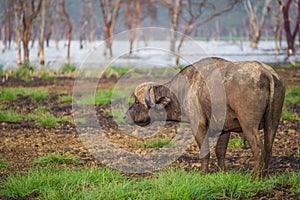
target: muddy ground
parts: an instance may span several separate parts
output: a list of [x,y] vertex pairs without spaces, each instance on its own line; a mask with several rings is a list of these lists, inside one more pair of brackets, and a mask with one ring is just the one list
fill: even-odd
[[[54,127],[42,127],[38,126],[32,121],[24,121],[19,123],[0,122],[0,155],[9,163],[9,167],[4,169],[0,169],[0,178],[18,172],[25,171],[32,167],[31,162],[37,158],[49,154],[59,152],[78,156],[85,163],[77,167],[96,166],[104,166],[98,160],[94,158],[85,147],[78,136],[74,123],[70,122],[63,122]],[[74,78],[70,77],[59,77],[55,80],[45,80],[37,78],[27,82],[15,77],[10,77],[0,84],[1,87],[45,87],[50,93],[49,97],[44,100],[34,101],[27,97],[20,97],[14,101],[2,101],[0,106],[24,111],[28,113],[32,112],[39,105],[46,106],[50,112],[57,116],[72,118],[72,103],[58,103],[59,96],[68,95],[61,92],[72,93],[74,82]],[[300,139],[299,135],[300,131],[300,121],[281,121],[274,143],[273,154],[271,162],[271,174],[280,174],[286,172],[295,171],[300,169]],[[124,134],[124,131],[120,130],[109,113],[110,105],[96,106],[98,120],[103,126],[108,135],[110,140],[114,143],[133,152],[143,153],[151,150],[139,145],[132,145],[136,139]],[[235,170],[250,171],[253,166],[253,161],[251,151],[248,147],[232,147],[228,149],[226,156],[226,163],[229,171]],[[173,161],[172,166],[182,167],[188,170],[200,168],[198,148],[194,142],[187,151],[174,162]],[[277,69],[277,71],[284,80],[287,87],[294,86],[300,86],[300,69]],[[290,194],[284,192],[284,188],[274,188],[274,190],[267,193],[261,193],[257,194],[257,198],[263,197],[276,199],[286,197],[295,197]],[[175,133],[176,125],[167,123],[157,137],[163,138],[171,135]],[[107,88],[112,86],[118,81],[116,77],[101,79],[99,88]],[[211,172],[217,171],[216,160],[213,151],[210,167]],[[300,116],[300,105],[294,105],[290,108]],[[235,138],[240,137],[236,134],[232,133],[231,138]]]

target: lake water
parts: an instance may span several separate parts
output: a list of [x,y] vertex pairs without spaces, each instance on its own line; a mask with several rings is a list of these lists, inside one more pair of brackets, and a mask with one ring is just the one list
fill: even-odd
[[[79,41],[72,41],[71,46],[71,62],[79,66],[92,66],[96,67],[109,65],[149,67],[166,67],[175,65],[175,54],[169,51],[169,41],[164,40],[154,41],[138,41],[134,43],[134,50],[132,55],[129,55],[129,41],[114,40],[113,45],[113,57],[110,59],[104,56],[103,55],[104,44],[103,41],[97,41],[93,42],[93,48],[89,50],[89,44],[86,42],[83,49],[79,49]],[[300,54],[288,58],[285,54],[285,50],[281,50],[280,55],[276,55],[274,41],[261,41],[258,46],[258,49],[252,49],[247,41],[208,41],[187,40],[182,47],[181,52],[180,64],[185,65],[199,60],[204,57],[211,56],[221,57],[233,61],[255,60],[268,63],[296,62],[300,62]],[[49,47],[45,47],[45,62],[47,67],[55,69],[59,69],[63,64],[67,62],[67,49],[65,41],[60,41],[59,45],[59,50],[56,50],[54,41],[51,41]],[[15,44],[12,44],[12,49],[7,49],[4,53],[0,53],[0,65],[5,67],[3,69],[16,68],[17,64],[17,52],[15,48]],[[37,54],[37,43],[30,50],[30,59],[31,63],[37,66],[39,62]]]

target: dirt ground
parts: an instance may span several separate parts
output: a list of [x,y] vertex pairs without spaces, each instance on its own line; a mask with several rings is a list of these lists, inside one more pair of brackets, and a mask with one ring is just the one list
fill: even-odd
[[[18,123],[0,122],[0,155],[9,163],[9,167],[4,169],[0,169],[0,178],[18,172],[25,171],[32,167],[31,162],[38,157],[52,153],[61,152],[74,155],[79,157],[83,160],[85,164],[78,167],[93,166],[103,166],[100,162],[93,157],[85,147],[78,136],[75,125],[70,122],[59,123],[56,127],[39,127],[32,121],[25,121]],[[74,83],[74,78],[70,77],[60,77],[56,80],[46,80],[35,78],[28,82],[23,81],[15,77],[10,77],[5,81],[0,83],[1,87],[46,87],[50,93],[49,99],[41,100],[36,102],[27,97],[20,97],[15,101],[5,101],[1,102],[2,106],[24,111],[30,113],[39,105],[46,106],[55,116],[72,116],[72,103],[58,103],[57,100],[60,96],[65,96],[60,92],[72,92]],[[281,121],[274,143],[273,154],[271,162],[271,174],[280,174],[286,172],[295,171],[300,169],[300,139],[299,135],[300,131],[300,121]],[[103,106],[97,106],[97,116],[101,124],[104,124],[105,130],[109,133],[111,141],[116,143],[135,152],[141,152],[146,151],[144,147],[136,146],[131,146],[133,138],[125,135],[118,128],[112,117],[108,115],[106,111],[110,109],[110,104]],[[229,171],[235,170],[250,171],[253,166],[253,158],[249,147],[232,147],[227,149],[226,162]],[[187,170],[196,169],[200,168],[199,157],[199,150],[194,142],[191,147],[178,159],[171,166],[183,167]],[[294,86],[300,86],[300,69],[277,69],[277,71],[284,81],[287,87]],[[288,198],[289,197],[293,198],[292,194],[285,192],[284,188],[275,188],[270,192],[257,194],[256,199],[263,197],[270,199]],[[158,137],[163,137],[175,131],[176,125],[167,123],[167,124]],[[100,84],[102,88],[112,87],[117,80],[116,78],[101,79]],[[210,171],[213,172],[217,171],[216,160],[213,151],[211,155]],[[300,115],[300,105],[294,105],[292,109]],[[232,133],[231,138],[237,138],[238,134]]]

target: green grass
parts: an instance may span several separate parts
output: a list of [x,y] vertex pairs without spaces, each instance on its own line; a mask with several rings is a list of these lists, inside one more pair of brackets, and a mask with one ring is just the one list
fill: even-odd
[[82,105],[106,105],[110,103],[111,103],[112,98],[114,100],[118,100],[126,98],[128,98],[128,94],[130,94],[130,92],[134,90],[135,87],[133,85],[132,87],[128,87],[122,91],[113,91],[114,88],[103,89],[96,92],[95,95],[84,95],[79,99],[76,100],[76,103]]
[[54,154],[45,155],[47,156],[40,157],[32,162],[35,165],[51,165],[68,164],[82,164],[83,162],[74,156],[72,155],[67,155],[63,153],[58,153],[58,152]]
[[17,99],[18,92],[19,93],[20,93],[19,89],[5,88],[3,89],[1,89],[0,92],[0,99],[3,100],[7,100],[12,101]]
[[104,89],[95,93],[95,95],[84,95],[81,99],[76,101],[76,103],[83,105],[94,105],[92,104],[99,105],[105,105],[110,103],[112,96],[112,89]]
[[99,91],[98,91],[95,96],[95,104],[98,105],[105,105],[110,103],[112,96],[112,89],[104,89]]
[[40,100],[47,99],[49,94],[48,91],[42,90],[37,91],[35,90],[31,90],[33,91],[29,91],[28,96],[30,96],[32,100]]
[[56,101],[59,103],[67,102],[68,103],[72,103],[73,99],[73,97],[69,95],[68,96],[64,96],[58,97],[60,98]]
[[112,117],[113,117],[116,123],[120,124],[124,124],[125,122],[124,118],[123,117],[125,112],[127,112],[123,110],[125,109],[115,109],[114,112],[110,111],[109,110],[107,114]]
[[288,109],[290,104],[300,104],[300,88],[299,86],[295,86],[287,89],[286,92],[284,103],[284,109],[283,109],[281,118],[288,121],[295,120],[300,121],[300,117],[297,113],[293,113],[292,111]]
[[300,103],[300,87],[298,86],[294,86],[296,87],[291,87],[287,89],[285,98],[285,102],[283,103],[288,104],[293,104]]
[[74,123],[77,123],[86,124],[86,118],[75,118],[74,121]]
[[0,182],[0,193],[12,198],[21,198],[34,193],[39,193],[38,199],[151,199],[210,199],[223,198],[227,199],[250,198],[260,191],[268,191],[275,187],[275,185],[291,185],[290,191],[299,194],[300,178],[300,172],[294,172],[278,176],[274,176],[269,179],[261,181],[257,180],[251,181],[251,174],[244,174],[236,172],[228,173],[217,173],[204,175],[195,171],[187,172],[183,169],[171,169],[154,173],[152,177],[136,178],[130,178],[116,171],[105,168],[72,169],[55,166],[50,167],[32,169],[26,173],[17,174],[8,177]]
[[39,106],[33,113],[27,114],[29,113],[18,112],[14,110],[8,109],[0,108],[0,121],[11,122],[19,123],[20,122],[24,120],[33,120],[39,126],[46,126],[53,127],[57,125],[58,124],[56,123],[69,121],[67,118],[57,117],[50,113],[46,108],[47,107]]
[[14,71],[12,75],[15,75],[22,78],[23,80],[28,81],[29,81],[32,74],[37,68],[37,67],[28,63],[23,65],[22,66],[15,71]]
[[38,88],[2,88],[4,89],[0,89],[0,100],[8,100],[12,101],[16,100],[18,96],[28,96],[33,100],[40,100],[47,99],[49,95],[48,91],[44,89]]
[[109,76],[116,75],[118,77],[119,77],[127,73],[134,68],[130,66],[119,67],[117,66],[113,66],[108,68],[104,71],[103,75],[107,76],[105,77],[111,77]]
[[170,138],[153,138],[151,139],[145,140],[145,141],[139,144],[139,146],[141,146],[147,148],[161,148],[169,146],[172,139]]
[[64,118],[57,117],[52,114],[48,111],[47,111],[46,107],[41,106],[36,109],[36,110],[33,114],[29,115],[27,119],[34,120],[38,126],[47,126],[52,127],[56,126],[59,122],[64,122],[69,121],[68,119]]
[[0,168],[6,168],[8,165],[3,158],[0,157]]
[[0,108],[0,121],[10,122],[14,122],[17,123],[22,121],[23,119],[24,118],[22,113],[9,109],[6,109]]
[[295,113],[293,113],[290,111],[286,109],[283,109],[281,118],[283,119],[281,120],[285,120],[290,121],[295,120],[300,121],[300,116],[299,116]]
[[4,69],[3,71],[4,67],[1,63],[0,65],[0,76],[2,76],[4,71]]
[[65,63],[60,70],[62,74],[67,74],[75,72],[77,70],[77,66],[75,64],[69,63]]
[[228,145],[228,147],[239,147],[244,146],[244,139],[240,137],[236,139],[230,139]]
[[55,76],[50,74],[49,70],[44,70],[40,72],[39,77],[45,80],[57,80],[57,76],[56,78]]

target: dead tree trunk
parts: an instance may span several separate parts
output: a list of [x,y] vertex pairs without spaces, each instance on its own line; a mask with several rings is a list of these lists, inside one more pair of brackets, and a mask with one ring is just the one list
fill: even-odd
[[3,54],[6,50],[6,29],[5,20],[3,20],[1,28],[1,35],[2,47],[1,50],[2,48],[2,52]]
[[276,55],[280,54],[281,43],[281,39],[282,29],[283,21],[281,15],[281,10],[282,10],[281,6],[277,3],[273,5],[271,5],[271,13],[272,29],[274,37],[275,45]]
[[23,11],[22,13],[23,8],[21,7],[24,5],[20,4],[14,4],[14,9],[15,25],[16,31],[15,29],[16,35],[16,41],[17,57],[17,63],[19,68],[20,68],[22,64],[21,53],[21,43],[22,27]]
[[81,5],[80,14],[81,15],[80,18],[80,28],[79,45],[79,49],[82,49],[83,47],[83,41],[85,37],[86,31],[87,19],[87,15],[88,11],[86,7],[87,2],[83,2]]
[[181,0],[177,0],[174,2],[171,3],[175,3],[171,6],[170,13],[170,27],[171,31],[170,40],[170,51],[175,52],[176,40],[177,40],[176,33],[178,25],[179,18],[181,11]]
[[93,46],[92,41],[93,43],[94,29],[94,17],[95,17],[93,4],[93,0],[88,0],[87,2],[83,2],[81,5],[81,9],[80,30],[80,49],[84,48],[83,47],[83,42],[84,40],[88,40],[89,44],[89,47],[91,50]]
[[289,14],[289,10],[292,2],[292,0],[286,0],[288,1],[284,4],[282,0],[278,0],[279,5],[282,6],[282,10],[284,23],[284,28],[286,35],[287,44],[288,48],[287,49],[287,53],[288,55],[292,55],[296,54],[295,44],[295,40],[298,32],[299,31],[300,17],[300,1],[298,0],[297,5],[297,15],[296,24],[293,32],[291,26],[290,20],[291,21]]
[[[136,36],[137,29],[139,26],[144,5],[143,4],[144,2],[139,1],[141,0],[135,0],[133,1],[129,1],[127,2],[126,19],[127,23],[127,27],[129,31],[129,38],[130,46],[129,53],[132,54],[133,44],[135,40]],[[134,20],[133,29],[132,27],[132,18],[134,18]],[[133,7],[131,7],[132,4],[130,3],[133,3]]]
[[106,55],[106,53],[107,49],[108,49],[110,57],[112,57],[113,53],[112,52],[112,36],[115,25],[115,24],[119,11],[121,0],[116,0],[116,2],[112,2],[109,0],[99,0],[100,4],[100,7],[102,15],[104,28],[105,38],[105,48],[103,53],[105,57]]
[[88,3],[89,14],[88,21],[88,34],[89,48],[92,49],[93,47],[94,30],[94,20],[93,20],[95,16],[94,11],[93,3],[94,2],[90,1]]
[[[253,49],[257,49],[258,45],[258,43],[261,37],[262,31],[264,28],[265,21],[269,8],[271,1],[272,0],[266,0],[260,16],[259,15],[257,9],[258,11],[258,5],[253,5],[251,1],[252,0],[243,1],[245,2],[245,7],[248,14],[249,28],[249,37],[250,45]],[[256,3],[258,4],[261,2],[259,1]]]
[[180,17],[182,9],[182,0],[163,0],[165,1],[161,1],[162,5],[168,9],[169,10],[170,24],[170,31],[171,29],[170,36],[170,51],[175,52],[175,51],[177,36],[176,32],[178,28],[179,17]]
[[70,18],[67,12],[66,13],[65,4],[65,0],[62,0],[62,12],[66,19],[68,27],[68,34],[67,38],[68,42],[67,47],[67,58],[69,63],[70,61],[70,48],[71,44],[72,32],[72,27],[73,29],[72,24]]
[[38,53],[39,52],[40,67],[43,71],[45,62],[44,53],[44,41],[45,25],[45,19],[46,7],[46,3],[47,2],[43,1],[41,7],[42,5],[41,11],[41,15],[40,30],[39,45],[39,49]]
[[79,45],[79,49],[83,49],[83,43],[85,36],[84,37],[85,33],[86,25],[85,21],[81,21],[80,24],[80,30]]
[[28,1],[24,1],[25,6],[23,8],[23,13],[22,26],[23,30],[22,35],[24,58],[24,64],[28,64],[29,62],[29,42],[31,38],[32,32],[31,33],[32,29],[33,23],[37,16],[40,10],[41,6],[43,0],[39,0],[38,5],[35,9],[35,1],[33,0],[31,0],[30,4]]
[[7,16],[6,22],[7,28],[7,41],[9,50],[11,48],[11,44],[13,36],[13,19],[14,13],[13,11],[14,7],[13,9],[14,5],[13,7],[14,2],[12,1],[7,0],[7,11],[9,11],[8,15]]

